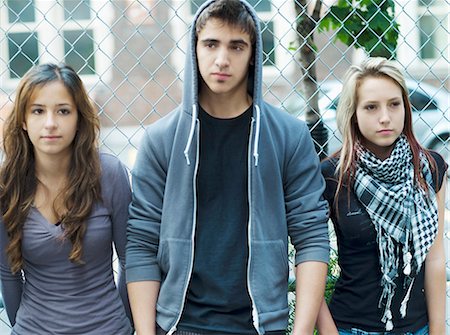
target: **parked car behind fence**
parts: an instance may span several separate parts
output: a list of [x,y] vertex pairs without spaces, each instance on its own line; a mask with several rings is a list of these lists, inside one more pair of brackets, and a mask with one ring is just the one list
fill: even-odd
[[[443,88],[438,88],[428,84],[419,82],[408,78],[406,82],[409,91],[411,103],[413,111],[413,124],[416,137],[423,146],[441,153],[448,163],[450,159],[450,145],[449,141],[450,133],[450,93]],[[328,155],[339,149],[341,145],[341,135],[337,129],[336,120],[336,110],[342,85],[339,81],[328,81],[319,85],[319,107],[323,123],[328,130]],[[300,98],[296,101],[292,98],[283,105],[288,111],[304,120],[304,115],[305,105]]]

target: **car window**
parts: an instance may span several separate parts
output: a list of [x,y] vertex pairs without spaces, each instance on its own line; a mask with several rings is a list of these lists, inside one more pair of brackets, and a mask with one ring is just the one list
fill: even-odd
[[437,109],[437,105],[433,99],[417,91],[415,91],[410,94],[410,99],[413,111],[414,110],[415,111],[432,110]]

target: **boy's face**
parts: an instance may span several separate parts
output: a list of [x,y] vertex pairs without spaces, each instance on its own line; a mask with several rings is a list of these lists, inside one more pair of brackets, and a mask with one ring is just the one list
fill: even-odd
[[216,94],[226,95],[238,92],[247,91],[247,86],[248,72],[252,57],[252,46],[249,34],[244,32],[238,27],[232,26],[218,19],[213,18],[208,20],[202,30],[198,33],[196,50],[198,66],[203,81],[209,90]]

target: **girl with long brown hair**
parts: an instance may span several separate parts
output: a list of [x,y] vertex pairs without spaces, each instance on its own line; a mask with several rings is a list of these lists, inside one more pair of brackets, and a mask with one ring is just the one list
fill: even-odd
[[13,334],[131,334],[130,316],[124,276],[119,275],[118,289],[115,284],[112,263],[113,243],[119,257],[120,269],[123,269],[126,238],[127,209],[131,198],[128,176],[125,168],[115,156],[99,154],[98,147],[99,119],[80,78],[72,68],[66,65],[43,64],[32,68],[22,79],[18,87],[12,112],[6,120],[4,132],[4,159],[0,171],[0,271],[3,295]]

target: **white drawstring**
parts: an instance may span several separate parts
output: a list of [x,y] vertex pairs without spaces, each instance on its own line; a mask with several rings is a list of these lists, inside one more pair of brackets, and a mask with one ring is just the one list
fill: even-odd
[[196,104],[193,104],[192,109],[192,114],[190,130],[187,143],[185,148],[184,153],[187,164],[188,165],[190,165],[189,152],[190,146],[191,146],[194,135],[195,128],[197,117],[197,108]]
[[255,166],[258,166],[259,154],[259,146],[260,126],[260,109],[258,105],[256,104],[255,103],[256,117],[256,125],[255,138],[253,154],[255,161]]

